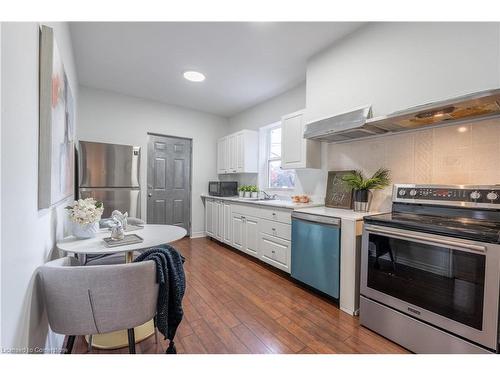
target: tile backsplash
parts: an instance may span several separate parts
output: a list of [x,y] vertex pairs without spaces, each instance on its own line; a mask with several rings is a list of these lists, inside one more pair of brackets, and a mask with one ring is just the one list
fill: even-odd
[[[466,124],[442,127],[418,131],[391,135],[373,139],[328,145],[327,170],[339,170],[360,169],[368,174],[372,174],[380,167],[386,167],[390,169],[393,183],[450,184],[500,184],[500,120],[496,119]],[[375,191],[371,211],[386,211],[390,209],[391,201],[391,187],[383,190]]]

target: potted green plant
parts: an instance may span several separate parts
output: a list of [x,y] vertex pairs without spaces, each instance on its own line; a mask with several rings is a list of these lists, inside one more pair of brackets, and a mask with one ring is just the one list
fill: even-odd
[[248,186],[245,186],[244,194],[244,198],[249,198],[251,197],[250,186],[246,185]]
[[390,184],[390,170],[386,168],[380,168],[368,179],[363,172],[359,170],[357,170],[344,176],[343,181],[354,190],[354,210],[361,212],[368,212],[372,195],[370,190],[378,189],[382,189]]
[[248,187],[249,189],[251,198],[258,198],[258,195],[259,191],[257,187],[258,186],[252,185]]
[[238,190],[239,190],[239,197],[242,198],[243,198],[247,187],[246,185],[241,185]]

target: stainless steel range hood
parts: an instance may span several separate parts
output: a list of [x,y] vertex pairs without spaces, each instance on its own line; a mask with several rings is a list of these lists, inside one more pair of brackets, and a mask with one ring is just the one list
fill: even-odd
[[395,132],[419,129],[437,125],[476,121],[482,119],[500,117],[500,89],[492,89],[436,102],[429,103],[393,113],[389,115],[373,118],[371,116],[371,106],[367,106],[348,112],[311,122],[306,125],[303,138],[332,142],[336,142]]

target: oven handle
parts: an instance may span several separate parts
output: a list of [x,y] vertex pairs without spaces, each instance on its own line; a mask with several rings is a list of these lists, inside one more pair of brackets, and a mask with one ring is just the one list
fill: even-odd
[[369,232],[388,235],[396,237],[404,238],[432,244],[439,244],[449,246],[455,248],[478,252],[482,253],[486,253],[487,248],[484,246],[472,244],[464,243],[442,239],[430,238],[424,236],[414,235],[406,233],[401,233],[401,232],[383,229],[369,225],[365,225],[365,229]]

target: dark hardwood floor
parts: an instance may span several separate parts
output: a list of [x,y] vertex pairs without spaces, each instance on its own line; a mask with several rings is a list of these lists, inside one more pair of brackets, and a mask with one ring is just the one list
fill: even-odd
[[[183,304],[185,315],[179,327],[175,341],[179,353],[347,353],[408,353],[405,349],[359,325],[358,319],[339,310],[334,304],[291,281],[289,277],[214,241],[206,239],[184,239],[173,244],[186,258],[185,268],[187,281],[187,289]],[[164,353],[168,343],[161,338],[159,346],[155,344],[154,336],[136,345],[136,353]],[[87,353],[87,346],[83,337],[77,337],[73,353]],[[92,353],[128,353],[128,348],[114,350],[102,350],[94,349]]]

